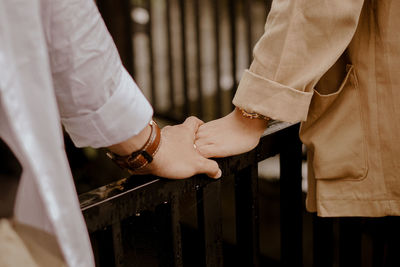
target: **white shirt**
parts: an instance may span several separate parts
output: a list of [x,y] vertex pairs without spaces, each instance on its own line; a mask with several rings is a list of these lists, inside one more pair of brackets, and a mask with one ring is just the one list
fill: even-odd
[[152,116],[152,108],[132,79],[123,67],[116,49],[93,0],[0,0],[0,136],[11,148],[23,166],[23,172],[17,196],[15,211],[16,219],[52,233],[57,237],[60,247],[69,266],[94,266],[90,243],[65,153],[62,136],[61,121],[77,146],[103,147],[123,141],[140,132],[147,124]]

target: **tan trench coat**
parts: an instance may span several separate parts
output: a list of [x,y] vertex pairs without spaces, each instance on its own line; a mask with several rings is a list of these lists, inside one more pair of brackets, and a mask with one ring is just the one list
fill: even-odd
[[309,164],[309,185],[307,201],[307,210],[316,211],[322,216],[373,216],[400,215],[400,33],[398,29],[400,22],[400,1],[390,0],[274,0],[268,17],[264,34],[254,49],[254,60],[249,70],[245,72],[233,102],[237,106],[272,117],[274,119],[292,122],[303,121],[300,132],[301,139],[308,148]]

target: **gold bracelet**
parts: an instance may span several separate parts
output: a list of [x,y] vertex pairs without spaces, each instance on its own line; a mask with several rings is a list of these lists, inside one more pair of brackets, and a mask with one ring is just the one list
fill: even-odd
[[268,121],[272,119],[268,117],[261,114],[260,114],[253,112],[253,113],[245,111],[245,110],[241,108],[237,108],[240,110],[243,117],[251,119],[262,119]]

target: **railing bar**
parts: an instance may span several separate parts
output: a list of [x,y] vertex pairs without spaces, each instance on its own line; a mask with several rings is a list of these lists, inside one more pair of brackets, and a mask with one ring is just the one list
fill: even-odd
[[370,233],[372,241],[372,266],[383,266],[384,264],[385,246],[387,245],[388,237],[388,232],[390,231],[387,226],[388,220],[391,217],[387,218],[380,218],[378,219],[374,218],[370,219],[369,223],[372,229],[371,233]]
[[221,203],[221,180],[208,184],[203,190],[204,226],[205,248],[206,266],[219,267],[217,266],[223,267],[222,244],[222,226]]
[[231,48],[231,73],[233,82],[232,87],[232,97],[235,95],[236,91],[237,84],[236,75],[237,69],[236,48],[237,50],[236,41],[236,19],[237,21],[236,12],[236,6],[237,0],[230,0],[232,1],[227,1],[227,2],[229,6],[230,29],[230,36],[231,42],[230,40]]
[[98,206],[105,203],[109,202],[114,199],[118,198],[131,192],[147,186],[149,185],[157,182],[161,180],[160,179],[157,179],[153,180],[144,184],[140,185],[136,187],[120,193],[111,197],[105,199],[97,202],[94,204],[93,204],[80,209],[83,213],[84,211],[93,207]]
[[[128,29],[126,33],[126,38],[130,40],[126,40],[129,51],[128,55],[130,58],[128,60],[130,68],[130,73],[134,78],[136,74],[137,73],[135,63],[135,58],[134,54],[135,49],[134,38],[135,29],[133,21],[131,17],[130,13],[133,7],[130,1],[129,0],[125,0],[126,4],[127,26]],[[129,69],[127,69],[128,71],[129,73]]]
[[179,199],[178,197],[174,197],[171,201],[171,212],[172,230],[174,261],[175,267],[181,267],[183,266],[182,249],[182,236],[181,232],[180,215],[180,206]]
[[95,262],[97,267],[103,267],[116,266],[116,258],[115,256],[116,252],[114,246],[114,239],[112,229],[112,224],[108,225],[101,230],[95,233],[91,233],[91,240],[93,247],[93,251],[95,254]]
[[298,127],[293,127],[292,131],[288,132],[286,138],[287,142],[283,144],[282,150],[280,154],[280,191],[281,245],[281,260],[282,266],[288,266],[293,267],[298,266],[302,266],[302,214],[303,210],[302,189],[302,175],[301,171],[302,165],[302,146],[298,136]]
[[313,225],[313,266],[317,267],[320,266],[332,267],[334,260],[334,246],[333,223],[333,218],[323,218],[319,217],[315,214],[313,214],[313,221],[312,219]]
[[124,6],[124,18],[126,26],[125,29],[125,36],[126,45],[125,43],[126,49],[125,47],[126,53],[126,58],[127,56],[126,63],[128,72],[134,77],[135,73],[133,53],[133,51],[134,45],[133,47],[132,32],[132,20],[130,14],[131,7],[130,2],[129,0],[125,0],[123,4]]
[[[371,235],[370,235],[365,231],[363,231],[361,235],[361,266],[366,267],[380,266],[376,264],[374,266],[374,259],[373,240]],[[367,228],[369,224],[369,220],[367,220]]]
[[115,2],[111,0],[105,0],[101,1],[97,1],[97,6],[112,37],[121,57],[121,59],[127,71],[133,76],[133,54],[132,31],[132,21],[130,17],[130,5],[129,0],[126,0]]
[[297,124],[289,123],[285,122],[271,121],[268,126],[268,127],[264,132],[262,135],[262,137],[267,136],[272,134],[283,130],[293,126]]
[[90,240],[92,247],[92,249],[96,266],[100,266],[101,259],[101,255],[100,251],[101,251],[100,247],[100,243],[98,237],[97,239],[97,235],[91,234],[90,235]]
[[125,24],[124,31],[124,35],[125,35],[124,39],[125,43],[124,48],[126,54],[125,55],[125,62],[127,71],[133,76],[134,76],[134,70],[133,51],[132,30],[132,20],[130,16],[130,8],[131,8],[129,0],[124,0],[122,4],[124,10],[123,11],[123,16]]
[[124,265],[124,252],[123,248],[121,230],[121,226],[120,222],[115,222],[112,226],[112,231],[113,247],[114,251],[115,267],[123,267]]
[[184,0],[179,0],[180,19],[181,25],[181,61],[182,65],[183,93],[184,99],[183,108],[183,112],[184,116],[189,116],[189,104],[188,83],[187,62],[187,55],[186,34],[186,1]]
[[240,171],[235,174],[235,196],[236,218],[236,228],[237,244],[238,248],[241,252],[239,256],[239,266],[259,266],[259,227],[258,204],[258,168],[257,164],[254,164]]
[[175,261],[174,257],[173,236],[172,230],[171,203],[165,202],[155,207],[155,221],[157,240],[156,242],[157,244],[159,267],[169,267],[173,266]]
[[252,14],[251,6],[252,8],[252,0],[242,0],[245,19],[246,25],[246,37],[248,57],[247,66],[249,66],[252,60],[252,50],[253,46],[252,29],[251,12]]
[[168,56],[167,54],[168,60],[168,71],[169,91],[170,109],[175,112],[175,92],[174,75],[173,60],[172,51],[172,47],[171,16],[171,0],[166,0],[166,14],[167,36],[167,46]]
[[147,26],[147,30],[149,41],[149,49],[150,67],[149,65],[150,71],[150,79],[149,84],[150,82],[151,96],[151,102],[152,106],[156,109],[158,105],[155,84],[155,76],[154,59],[154,55],[153,42],[154,42],[152,26],[153,15],[152,4],[152,0],[149,0],[144,2],[148,3],[147,4],[147,8],[149,16],[149,21]]
[[347,218],[340,218],[339,221],[340,232],[339,235],[339,266],[342,267],[350,266],[353,267],[360,267],[361,265],[361,219],[356,217],[349,217]]
[[387,244],[387,250],[385,262],[387,265],[385,266],[400,266],[400,257],[399,259],[400,244],[399,239],[400,241],[400,217],[398,216],[392,216],[385,218],[386,224],[388,227],[386,228]]
[[220,67],[220,14],[220,9],[219,5],[220,1],[214,1],[216,0],[212,1],[214,4],[214,27],[215,49],[215,71],[216,99],[216,117],[218,118],[222,116],[222,105],[223,107],[222,99],[222,95],[220,83],[221,72]]
[[195,2],[193,6],[194,10],[195,18],[195,29],[196,53],[197,73],[196,77],[197,81],[197,114],[201,119],[203,116],[203,94],[202,73],[202,60],[201,62],[202,54],[201,38],[200,17],[200,10],[201,6],[200,4],[200,0],[195,0]]
[[198,188],[196,186],[196,193],[197,213],[197,222],[198,230],[201,234],[202,240],[201,240],[203,244],[201,251],[197,252],[204,257],[200,257],[200,261],[199,266],[206,266],[206,253],[205,249],[206,245],[205,228],[205,224],[204,203],[204,194],[203,190],[204,190],[202,187]]

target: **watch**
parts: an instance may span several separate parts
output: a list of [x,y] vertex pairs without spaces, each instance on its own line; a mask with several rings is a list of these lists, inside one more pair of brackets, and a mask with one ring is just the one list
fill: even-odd
[[110,151],[106,153],[108,157],[112,159],[117,165],[123,169],[127,169],[133,172],[144,167],[152,162],[154,157],[158,150],[160,146],[161,140],[161,131],[157,124],[152,119],[149,124],[151,127],[151,132],[148,140],[140,150],[136,151],[129,155],[123,156],[118,155]]

